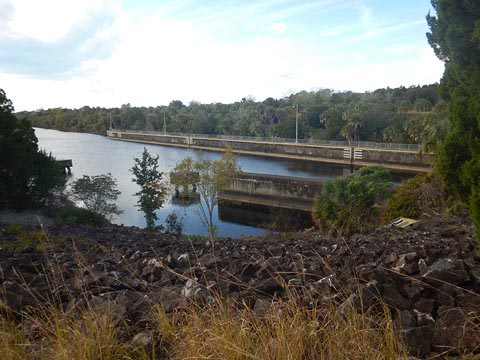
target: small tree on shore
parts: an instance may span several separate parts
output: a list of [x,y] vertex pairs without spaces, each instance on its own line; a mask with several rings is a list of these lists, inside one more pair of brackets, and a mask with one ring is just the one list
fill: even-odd
[[121,193],[117,188],[117,182],[110,173],[92,176],[83,175],[83,177],[74,181],[69,192],[71,198],[76,201],[81,201],[86,209],[107,219],[107,220],[111,220],[113,217],[122,213],[115,203]]
[[145,147],[141,158],[134,158],[134,165],[131,169],[131,171],[134,175],[133,182],[140,186],[140,191],[134,194],[139,197],[137,206],[144,212],[147,229],[152,230],[155,228],[155,222],[158,218],[155,211],[163,206],[163,205],[167,191],[167,187],[162,178],[164,174],[158,170],[158,164],[159,156],[154,157],[149,154]]
[[229,179],[233,178],[240,170],[237,160],[231,149],[228,149],[219,160],[199,160],[195,161],[190,158],[186,158],[175,167],[181,169],[187,167],[199,175],[194,177],[196,184],[192,184],[191,170],[183,174],[189,178],[184,180],[183,183],[195,185],[200,196],[200,200],[198,204],[200,217],[201,221],[207,229],[209,237],[213,246],[216,235],[216,228],[213,217],[214,211],[219,201],[219,194],[226,188]]

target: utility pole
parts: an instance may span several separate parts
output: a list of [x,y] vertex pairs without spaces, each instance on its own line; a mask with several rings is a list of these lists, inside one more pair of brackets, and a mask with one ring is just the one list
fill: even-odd
[[296,110],[296,128],[295,139],[295,143],[298,143],[298,115],[299,117],[298,108],[298,104],[296,104],[293,106]]
[[165,115],[166,107],[164,107],[163,112],[163,117],[164,127],[163,125],[164,129],[164,134],[166,134],[166,120]]

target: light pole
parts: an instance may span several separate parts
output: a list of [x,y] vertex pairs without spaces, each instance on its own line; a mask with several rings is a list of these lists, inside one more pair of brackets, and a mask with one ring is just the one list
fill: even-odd
[[164,127],[163,125],[164,129],[164,134],[166,134],[166,122],[165,113],[166,109],[164,106],[163,113],[163,117]]
[[293,106],[296,110],[296,126],[295,139],[295,143],[298,143],[298,115],[299,117],[298,108],[298,104],[296,104]]

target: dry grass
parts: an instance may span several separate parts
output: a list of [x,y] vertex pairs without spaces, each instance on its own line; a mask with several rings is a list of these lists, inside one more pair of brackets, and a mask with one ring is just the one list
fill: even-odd
[[185,315],[176,331],[171,353],[175,359],[293,359],[396,359],[407,358],[406,351],[394,332],[388,312],[375,318],[362,314],[350,309],[341,314],[335,308],[325,309],[321,312],[298,307],[294,301],[290,300],[272,306],[263,317],[246,307],[240,309],[227,306],[225,302],[218,302],[204,310],[194,310]]
[[293,300],[274,304],[265,314],[260,316],[246,306],[219,301],[205,308],[194,308],[184,313],[168,316],[158,306],[153,310],[154,326],[152,332],[160,334],[161,344],[157,344],[157,348],[135,348],[124,324],[118,323],[111,314],[87,310],[74,316],[57,308],[52,308],[37,316],[26,314],[19,323],[5,317],[0,318],[0,351],[2,359],[79,359],[147,359],[168,357],[172,359],[316,359],[396,359],[407,358],[406,352],[394,331],[388,312],[374,318],[350,309],[340,313],[333,308],[320,311],[298,307]]

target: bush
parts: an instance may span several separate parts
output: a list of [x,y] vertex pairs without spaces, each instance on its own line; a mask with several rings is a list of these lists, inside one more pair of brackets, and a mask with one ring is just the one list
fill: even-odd
[[421,217],[423,213],[434,211],[438,212],[443,210],[446,206],[447,200],[445,191],[441,183],[436,175],[430,173],[428,174],[421,174],[403,181],[400,187],[396,188],[393,195],[388,201],[385,219],[389,221],[399,217],[417,218]]
[[365,232],[378,223],[380,219],[380,213],[379,208],[382,204],[391,194],[392,188],[392,184],[390,180],[390,172],[386,169],[379,167],[361,168],[357,173],[329,181],[315,199],[314,206],[313,217],[319,227],[329,230],[335,230],[342,234],[350,234],[354,232]]
[[108,220],[103,216],[86,209],[76,207],[72,205],[67,205],[54,210],[54,220],[57,225],[81,225],[100,226],[104,226],[109,224]]
[[121,193],[117,189],[117,182],[110,173],[93,176],[89,176],[85,175],[81,178],[76,180],[72,185],[69,194],[75,201],[81,201],[89,212],[94,213],[101,217],[109,220],[113,217],[122,213],[118,208],[115,203]]

